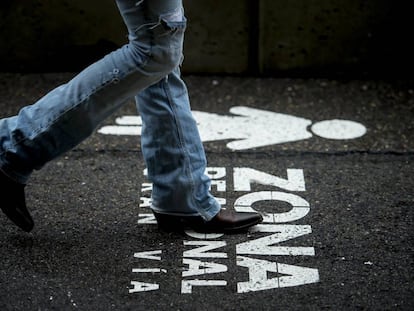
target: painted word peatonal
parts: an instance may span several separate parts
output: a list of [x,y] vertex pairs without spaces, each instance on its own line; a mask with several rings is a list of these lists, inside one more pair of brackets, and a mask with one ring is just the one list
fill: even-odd
[[[255,239],[244,241],[236,245],[235,265],[247,271],[246,276],[237,283],[237,293],[243,293],[298,286],[319,282],[319,274],[318,269],[279,262],[288,256],[315,256],[314,247],[292,246],[286,246],[286,242],[310,234],[312,230],[310,225],[291,224],[302,219],[310,212],[310,204],[302,197],[291,192],[306,192],[303,169],[287,169],[287,178],[279,177],[252,168],[238,167],[232,169],[234,192],[242,194],[233,203],[235,210],[242,212],[254,211],[253,206],[264,206],[266,201],[272,203],[264,210],[260,210],[264,217],[264,222],[250,229],[248,237],[251,238],[257,235]],[[182,263],[185,268],[181,275],[181,294],[191,294],[195,289],[207,288],[213,286],[228,286],[227,281],[221,276],[229,270],[222,260],[228,260],[228,254],[222,250],[228,245],[223,238],[223,234],[199,234],[192,231],[186,231],[187,236],[192,239],[183,241]],[[132,269],[134,276],[128,293],[134,293],[160,290],[160,282],[149,282],[135,281],[146,274],[168,273],[166,269],[158,268],[138,268]],[[226,206],[226,199],[219,197],[221,193],[225,193],[227,189],[226,177],[228,168],[222,167],[209,167],[206,172],[212,180],[212,190],[222,205]],[[141,261],[139,265],[149,261],[161,262],[164,251],[157,249],[135,253],[134,258]],[[142,186],[141,208],[149,208],[151,203],[150,194],[152,189],[151,184],[145,182]],[[138,223],[144,225],[152,225],[156,224],[154,217],[149,213],[140,213]],[[289,206],[282,212],[275,212],[276,201],[280,204]],[[273,190],[252,191],[252,186],[256,189],[264,186]],[[275,277],[269,278],[270,273],[275,273]]]

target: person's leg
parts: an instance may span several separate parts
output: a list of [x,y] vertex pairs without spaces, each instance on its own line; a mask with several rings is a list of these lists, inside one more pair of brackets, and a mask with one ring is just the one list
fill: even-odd
[[141,137],[142,151],[147,165],[149,178],[153,182],[152,201],[152,209],[160,229],[168,231],[181,231],[188,228],[201,232],[239,232],[261,222],[263,217],[257,213],[240,213],[227,209],[223,209],[210,193],[210,179],[205,175],[206,161],[204,150],[195,121],[192,115],[186,86],[180,76],[179,68],[177,68],[164,79],[141,92],[136,98],[138,109],[141,114],[143,125]]
[[[23,108],[17,116],[0,120],[0,192],[1,208],[9,218],[25,231],[33,229],[33,222],[26,208],[24,197],[24,185],[32,172],[76,145],[92,133],[98,124],[117,109],[128,99],[134,96],[147,87],[162,80],[158,85],[139,96],[147,104],[141,106],[143,118],[147,119],[145,127],[153,123],[159,124],[144,135],[143,148],[155,187],[154,200],[154,213],[159,223],[169,224],[174,223],[179,227],[184,222],[209,230],[232,231],[246,228],[261,221],[260,215],[225,213],[208,191],[209,181],[204,174],[205,164],[204,152],[188,104],[187,92],[177,70],[182,54],[183,38],[186,22],[183,12],[181,0],[117,0],[118,6],[129,32],[129,44],[112,53],[86,69],[69,82],[52,91],[33,105]],[[151,110],[152,103],[158,103],[159,111]],[[174,70],[167,80],[162,79]],[[162,133],[163,129],[175,134]],[[167,148],[159,147],[167,142]],[[150,101],[148,94],[155,96]],[[168,119],[168,127],[163,124]]]
[[141,92],[137,97],[137,106],[142,118],[143,124],[141,139],[142,151],[148,170],[148,176],[153,183],[152,200],[152,209],[157,213],[187,216],[195,216],[200,215],[207,221],[213,218],[220,209],[220,205],[211,195],[209,191],[210,185],[210,179],[205,175],[206,161],[204,150],[198,131],[196,123],[192,115],[186,86],[180,76],[180,72],[178,68],[164,79]]
[[26,209],[23,188],[33,170],[41,168],[44,164],[72,148],[92,133],[99,123],[122,105],[127,99],[132,98],[141,90],[157,82],[177,67],[181,59],[183,38],[186,22],[183,15],[181,0],[146,0],[142,1],[126,0],[117,0],[118,7],[128,29],[130,42],[126,45],[87,68],[67,83],[53,90],[34,104],[21,109],[18,115],[0,120],[0,207],[8,217],[24,230],[30,231],[34,225]]
[[[92,133],[99,123],[115,111],[128,99],[133,97],[141,90],[163,78],[179,64],[182,53],[182,44],[185,21],[177,22],[175,15],[182,10],[181,0],[160,0],[142,1],[138,6],[136,1],[126,0],[118,0],[117,2],[130,32],[130,43],[87,68],[66,84],[53,90],[33,105],[24,107],[18,115],[0,120],[0,170],[17,182],[25,184],[33,169],[41,168],[44,164],[75,146]],[[169,18],[174,20],[170,23],[164,22]]]

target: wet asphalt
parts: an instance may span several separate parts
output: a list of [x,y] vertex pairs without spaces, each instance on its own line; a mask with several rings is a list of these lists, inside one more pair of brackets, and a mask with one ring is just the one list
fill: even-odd
[[[413,261],[414,189],[414,82],[408,80],[290,79],[207,76],[185,76],[194,110],[220,116],[235,117],[230,108],[240,106],[297,117],[311,124],[326,120],[339,119],[357,122],[366,128],[366,133],[359,138],[329,139],[316,135],[309,124],[304,131],[313,135],[301,139],[236,150],[229,148],[237,132],[225,138],[204,142],[210,170],[217,182],[212,185],[212,193],[221,199],[226,208],[250,207],[272,218],[248,232],[232,235],[196,235],[190,231],[182,234],[160,232],[150,216],[148,206],[151,190],[145,175],[139,135],[105,135],[97,132],[77,147],[34,173],[26,188],[27,203],[35,221],[35,229],[28,234],[13,226],[4,215],[0,215],[0,310],[414,310],[414,276]],[[15,115],[22,106],[30,104],[54,87],[67,81],[73,74],[0,74],[0,117]],[[118,117],[137,114],[132,100],[100,126],[116,125]],[[278,135],[270,125],[267,131],[255,133],[253,141]],[[224,124],[213,120],[206,128],[220,132]],[[289,185],[283,182],[293,170],[300,176]],[[288,219],[276,218],[294,210],[300,213]],[[282,122],[281,115],[273,115],[269,124]],[[249,131],[250,122],[240,123],[240,130]],[[292,197],[300,203],[286,203]]]

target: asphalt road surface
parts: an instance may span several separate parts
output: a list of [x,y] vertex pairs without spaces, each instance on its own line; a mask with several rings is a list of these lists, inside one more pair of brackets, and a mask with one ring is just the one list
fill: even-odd
[[[205,144],[213,193],[226,208],[244,211],[254,209],[264,214],[265,222],[246,233],[231,235],[211,235],[163,233],[158,230],[149,210],[151,187],[145,176],[145,167],[140,151],[140,121],[132,101],[98,128],[93,135],[75,149],[35,172],[26,187],[28,206],[35,220],[35,229],[28,235],[12,225],[4,215],[0,215],[0,310],[367,310],[414,310],[413,260],[414,116],[414,85],[412,81],[339,80],[319,79],[270,79],[188,76],[186,80],[189,87],[192,105]],[[31,103],[54,87],[70,78],[71,74],[24,75],[0,74],[0,117],[14,115],[21,106]]]

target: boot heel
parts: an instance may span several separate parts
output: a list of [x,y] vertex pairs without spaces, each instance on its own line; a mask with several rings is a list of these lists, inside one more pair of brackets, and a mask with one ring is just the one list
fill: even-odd
[[182,217],[158,213],[153,211],[153,213],[157,222],[159,229],[166,232],[180,232],[184,230],[184,225],[182,221]]

